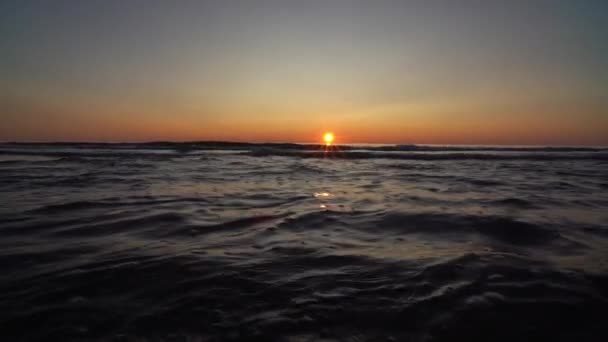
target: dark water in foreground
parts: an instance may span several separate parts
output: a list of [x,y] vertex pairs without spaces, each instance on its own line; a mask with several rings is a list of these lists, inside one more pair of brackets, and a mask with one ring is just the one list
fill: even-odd
[[378,341],[442,341],[465,340],[496,341],[607,341],[608,335],[608,152],[604,150],[493,149],[350,147],[327,153],[296,145],[211,144],[198,146],[153,144],[147,145],[0,145],[0,336],[4,340],[149,340]]

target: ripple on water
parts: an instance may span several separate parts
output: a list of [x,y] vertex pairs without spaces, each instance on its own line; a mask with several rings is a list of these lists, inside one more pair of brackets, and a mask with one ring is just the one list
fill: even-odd
[[411,151],[396,157],[378,155],[375,151],[312,159],[266,148],[257,157],[235,153],[199,155],[191,147],[177,152],[174,145],[169,153],[121,151],[44,152],[44,160],[0,160],[5,202],[0,200],[0,304],[0,334],[8,340],[296,340],[515,341],[519,340],[608,341],[608,333],[602,319],[608,308],[608,236],[606,227],[604,162],[596,158],[566,157],[517,158],[490,151],[489,156],[471,157],[465,150],[451,156],[416,156]]

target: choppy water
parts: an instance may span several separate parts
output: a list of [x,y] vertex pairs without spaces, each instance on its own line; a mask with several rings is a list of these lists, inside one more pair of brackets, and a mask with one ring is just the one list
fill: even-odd
[[608,336],[608,151],[601,149],[558,149],[422,147],[344,147],[325,152],[317,146],[228,144],[195,145],[165,144],[130,145],[0,145],[0,335],[5,340],[130,340],[135,338],[178,340],[265,340],[432,341],[477,340],[497,341],[554,340],[606,341]]

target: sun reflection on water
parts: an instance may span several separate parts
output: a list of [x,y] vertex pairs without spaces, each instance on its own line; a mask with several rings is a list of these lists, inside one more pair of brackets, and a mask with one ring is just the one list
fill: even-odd
[[319,198],[327,198],[333,196],[331,193],[327,192],[315,192],[314,195],[314,197]]

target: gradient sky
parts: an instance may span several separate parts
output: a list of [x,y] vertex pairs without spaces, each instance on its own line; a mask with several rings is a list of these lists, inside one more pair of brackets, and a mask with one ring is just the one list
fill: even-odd
[[43,1],[7,0],[0,2],[0,141],[91,141],[214,140],[317,142],[325,130],[334,131],[338,143],[379,143],[608,145],[608,1],[591,1],[199,1],[105,0]]

